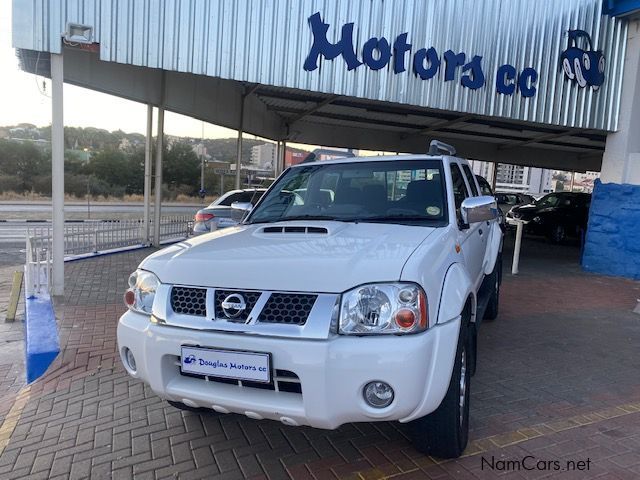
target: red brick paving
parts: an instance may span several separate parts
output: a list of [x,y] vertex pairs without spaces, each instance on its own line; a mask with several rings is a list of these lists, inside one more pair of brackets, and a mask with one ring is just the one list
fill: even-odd
[[[113,256],[68,264],[69,293],[64,307],[60,333],[63,352],[46,375],[32,386],[31,396],[0,459],[0,478],[233,478],[302,479],[355,478],[359,479],[488,478],[640,478],[640,355],[640,317],[630,312],[640,294],[637,282],[584,274],[567,262],[557,261],[570,249],[548,252],[544,245],[524,243],[543,258],[535,264],[523,259],[520,277],[505,276],[500,317],[480,329],[478,374],[472,380],[471,442],[465,458],[444,462],[418,454],[407,440],[404,427],[390,423],[348,424],[335,431],[288,427],[272,421],[254,421],[237,415],[201,414],[177,411],[156,397],[147,387],[126,375],[115,353],[115,330],[118,314],[123,311],[118,292],[141,255]],[[489,467],[490,460],[519,461],[530,456],[537,460],[561,462],[591,459],[590,471],[521,470],[509,471]],[[111,292],[112,302],[104,302],[105,291]],[[102,272],[100,282],[91,278]]]

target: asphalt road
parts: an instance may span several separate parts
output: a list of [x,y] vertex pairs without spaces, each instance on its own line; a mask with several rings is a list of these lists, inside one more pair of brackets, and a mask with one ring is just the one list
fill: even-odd
[[[142,203],[91,203],[87,206],[87,203],[74,202],[65,204],[65,218],[69,220],[92,219],[109,219],[142,218],[144,212]],[[51,220],[51,203],[19,202],[0,202],[0,220]],[[174,204],[170,203],[162,206],[162,215],[192,215],[200,208],[205,206],[199,203],[187,204]]]
[[[25,242],[27,230],[33,228],[50,226],[51,212],[51,203],[34,203],[0,202],[0,267],[23,265],[25,260]],[[91,204],[89,217],[86,204],[74,203],[65,205],[65,220],[84,220],[88,218],[92,220],[129,219],[143,218],[143,204],[123,204],[111,203]],[[162,215],[193,215],[200,206],[199,204],[169,204],[162,207]],[[78,223],[67,223],[73,225]]]

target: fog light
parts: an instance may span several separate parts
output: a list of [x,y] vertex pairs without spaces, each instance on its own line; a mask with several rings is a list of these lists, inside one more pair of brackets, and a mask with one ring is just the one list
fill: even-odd
[[366,402],[371,406],[375,408],[384,408],[390,405],[394,398],[394,392],[390,385],[384,382],[376,381],[367,384],[362,391]]
[[126,363],[130,370],[131,370],[136,373],[136,363],[135,358],[131,350],[125,347],[124,351]]

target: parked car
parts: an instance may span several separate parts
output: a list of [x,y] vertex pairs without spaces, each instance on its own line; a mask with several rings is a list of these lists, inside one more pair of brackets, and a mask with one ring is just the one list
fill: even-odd
[[524,193],[496,192],[495,196],[499,207],[505,216],[509,210],[515,206],[533,204],[536,200],[533,196]]
[[350,422],[397,421],[408,424],[414,445],[420,451],[440,457],[459,457],[468,443],[470,384],[476,365],[477,332],[483,319],[494,319],[498,314],[501,262],[502,232],[497,223],[498,208],[493,196],[483,196],[467,161],[456,157],[454,148],[438,142],[429,155],[347,158],[298,164],[283,173],[237,228],[216,232],[170,246],[147,257],[130,277],[124,299],[128,309],[118,321],[118,349],[125,369],[172,405],[182,409],[204,408],[223,413],[235,412],[257,420],[270,419],[289,425],[333,429]]
[[198,235],[238,224],[246,213],[244,210],[232,208],[232,204],[237,203],[250,203],[255,204],[263,195],[266,189],[257,189],[233,190],[225,193],[205,208],[197,211],[194,217],[193,234]]
[[507,222],[512,225],[516,225],[516,219],[524,222],[524,231],[531,234],[545,235],[552,243],[562,243],[569,237],[581,237],[587,226],[591,195],[586,193],[564,192],[549,193],[532,204],[513,207],[507,214]]

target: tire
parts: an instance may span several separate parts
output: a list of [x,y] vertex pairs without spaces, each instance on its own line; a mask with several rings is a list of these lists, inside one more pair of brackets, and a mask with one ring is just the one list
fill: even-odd
[[551,228],[548,234],[548,237],[551,243],[557,244],[561,244],[565,241],[567,236],[565,227],[559,224],[551,227]]
[[197,413],[202,412],[206,410],[205,408],[191,407],[184,404],[185,403],[175,401],[167,400],[167,401],[172,407],[185,411],[195,412]]
[[468,335],[469,357],[469,372],[472,377],[475,375],[477,366],[477,331],[475,323],[469,325]]
[[501,282],[502,262],[501,256],[499,257],[494,267],[494,271],[491,273],[490,277],[493,287],[483,318],[485,320],[495,320],[499,313],[500,286]]
[[439,407],[432,413],[410,422],[409,427],[410,434],[414,447],[420,452],[440,458],[457,458],[463,453],[468,441],[469,419],[470,379],[469,363],[470,357],[468,337],[469,327],[469,313],[463,319],[457,345],[456,357],[450,383],[446,394]]

